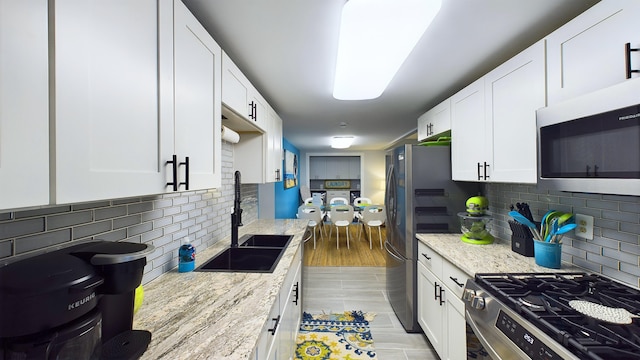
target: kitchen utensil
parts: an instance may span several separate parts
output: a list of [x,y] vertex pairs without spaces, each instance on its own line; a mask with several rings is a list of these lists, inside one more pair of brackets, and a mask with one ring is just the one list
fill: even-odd
[[571,213],[565,213],[558,217],[558,225],[562,225],[566,222],[570,220],[573,216],[573,214]]
[[518,212],[524,216],[529,220],[532,222],[534,222],[533,217],[528,204],[526,203],[519,203],[517,204],[518,210]]
[[546,242],[550,242],[551,241],[551,237],[555,234],[559,227],[558,226],[558,220],[559,219],[555,218],[551,220],[551,223],[549,227],[550,229],[547,234],[544,238]]
[[574,223],[570,223],[572,224],[566,224],[558,228],[551,237],[549,241],[556,242],[560,242],[562,235],[576,228],[578,226]]
[[532,231],[535,239],[541,241],[543,241],[538,230],[536,225],[531,221],[521,214],[516,211],[510,211],[509,214],[512,217],[517,221],[522,224],[528,226]]
[[550,225],[552,220],[560,214],[560,212],[553,210],[549,210],[543,217],[541,221],[541,226],[540,233],[542,237],[542,238],[546,238],[550,229]]

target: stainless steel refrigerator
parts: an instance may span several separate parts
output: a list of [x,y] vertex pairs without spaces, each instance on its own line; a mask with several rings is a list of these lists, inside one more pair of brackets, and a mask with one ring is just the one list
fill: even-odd
[[467,198],[478,194],[480,184],[476,183],[455,182],[451,180],[451,154],[449,146],[432,146],[404,145],[388,151],[386,155],[386,181],[385,204],[387,215],[387,237],[385,242],[386,256],[386,288],[389,300],[398,318],[407,332],[417,332],[421,331],[417,321],[417,245],[416,233],[450,233],[461,232],[457,213],[465,210],[465,203]]

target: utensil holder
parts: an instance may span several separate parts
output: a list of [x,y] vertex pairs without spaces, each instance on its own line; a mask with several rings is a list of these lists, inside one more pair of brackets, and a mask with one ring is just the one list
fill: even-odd
[[527,257],[534,257],[534,252],[533,235],[528,227],[513,220],[508,221],[510,227],[512,231],[511,242],[512,251],[513,251]]
[[560,269],[561,267],[562,244],[553,242],[534,241],[534,253],[535,263],[540,266],[555,269]]

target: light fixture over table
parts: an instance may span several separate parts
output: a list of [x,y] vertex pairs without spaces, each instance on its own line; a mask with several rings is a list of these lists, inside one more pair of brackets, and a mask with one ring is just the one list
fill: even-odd
[[353,142],[355,137],[351,136],[335,136],[333,137],[332,138],[331,147],[333,148],[340,149],[349,148]]
[[334,84],[333,97],[339,100],[357,100],[374,99],[381,95],[440,9],[442,0],[349,0],[343,7]]

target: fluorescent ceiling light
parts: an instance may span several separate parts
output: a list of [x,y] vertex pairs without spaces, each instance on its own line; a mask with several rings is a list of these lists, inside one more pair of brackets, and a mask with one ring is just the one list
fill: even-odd
[[349,0],[343,7],[334,84],[333,97],[340,100],[354,100],[373,99],[380,96],[419,40],[441,7],[441,0]]
[[331,147],[334,148],[340,149],[349,148],[353,142],[355,137],[351,136],[336,136],[332,138]]

